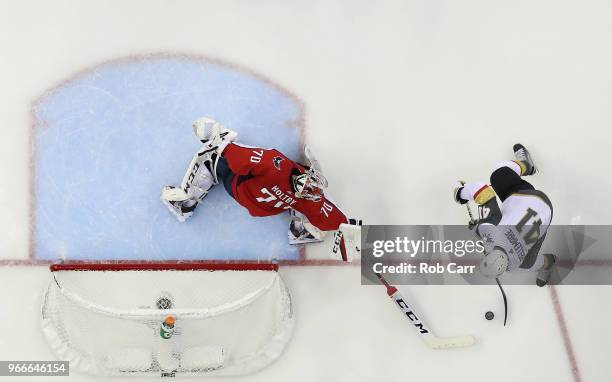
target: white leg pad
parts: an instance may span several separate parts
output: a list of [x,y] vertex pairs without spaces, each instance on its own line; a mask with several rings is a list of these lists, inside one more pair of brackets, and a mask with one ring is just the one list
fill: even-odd
[[189,197],[186,192],[182,189],[177,187],[164,187],[161,194],[161,198],[164,200],[169,201],[173,201],[178,202],[187,200]]
[[193,158],[181,183],[180,187],[187,195],[187,199],[191,199],[201,201],[215,184],[215,178],[204,163],[210,157],[206,156],[200,156],[198,152]]

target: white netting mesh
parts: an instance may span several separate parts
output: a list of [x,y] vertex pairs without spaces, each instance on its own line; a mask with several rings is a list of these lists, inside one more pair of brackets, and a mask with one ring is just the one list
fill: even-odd
[[[42,308],[42,323],[46,338],[61,360],[70,360],[72,368],[100,375],[160,375],[164,374],[189,375],[234,375],[252,372],[265,366],[278,357],[290,337],[293,321],[289,294],[278,272],[262,270],[239,271],[235,270],[179,270],[81,271],[53,271]],[[160,334],[161,323],[170,314],[176,319],[174,335],[169,339],[163,339]],[[173,305],[170,309],[158,309],[157,304],[160,299]]]

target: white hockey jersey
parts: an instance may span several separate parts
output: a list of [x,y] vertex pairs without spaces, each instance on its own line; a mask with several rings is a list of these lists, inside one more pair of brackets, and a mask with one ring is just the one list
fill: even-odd
[[552,219],[553,211],[551,202],[543,192],[535,190],[526,190],[510,195],[501,205],[501,218],[497,224],[483,223],[478,226],[478,234],[484,239],[486,252],[498,247],[507,253],[509,261],[508,270],[514,270],[523,264],[523,268],[529,268],[530,264],[534,262]]

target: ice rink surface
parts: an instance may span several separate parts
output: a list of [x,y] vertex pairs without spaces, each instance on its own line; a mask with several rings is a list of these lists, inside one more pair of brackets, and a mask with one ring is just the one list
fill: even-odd
[[[556,209],[553,224],[610,224],[612,178],[608,174],[611,114],[612,4],[604,1],[391,1],[375,4],[364,1],[224,1],[61,1],[0,1],[0,112],[3,127],[0,142],[0,169],[3,181],[0,193],[0,286],[6,295],[0,313],[0,360],[54,359],[39,330],[39,309],[48,271],[44,265],[34,265],[42,256],[34,236],[38,204],[31,201],[44,174],[35,173],[40,144],[53,155],[64,149],[61,158],[78,163],[86,160],[87,140],[78,138],[73,148],[65,142],[35,142],[41,102],[59,89],[69,89],[84,72],[100,76],[107,63],[182,56],[223,63],[223,69],[236,68],[275,88],[304,111],[292,109],[243,108],[235,114],[221,102],[216,110],[255,138],[257,129],[274,145],[296,143],[300,138],[313,147],[324,167],[333,198],[350,214],[370,224],[463,224],[466,213],[452,202],[449,191],[455,179],[486,180],[493,163],[510,157],[512,144],[519,140],[530,148],[541,171],[531,182],[548,194]],[[440,381],[607,381],[612,372],[607,345],[611,339],[610,286],[506,287],[510,302],[509,327],[482,319],[486,309],[502,315],[498,290],[487,286],[413,286],[401,288],[440,336],[473,333],[479,342],[471,348],[440,352],[426,348],[392,307],[381,287],[361,286],[357,266],[286,266],[281,271],[293,295],[297,323],[293,340],[282,357],[268,369],[241,380]],[[187,142],[185,136],[159,138],[160,130],[147,131],[147,125],[182,127],[190,137],[189,121],[198,116],[198,94],[187,93],[174,103],[177,112],[164,114],[145,91],[121,116],[96,117],[88,112],[105,112],[86,83],[73,101],[63,100],[75,113],[65,111],[55,120],[68,125],[80,117],[89,123],[128,120],[143,131],[130,135],[136,153],[161,140]],[[275,113],[302,126],[302,133],[275,141],[272,118]],[[245,90],[219,81],[219,92],[237,105],[244,105]],[[60,193],[66,208],[52,212],[81,216]],[[141,179],[125,174],[144,193],[148,173]],[[113,180],[123,197],[130,196],[122,179]],[[63,254],[53,246],[46,248],[46,260]],[[191,157],[194,143],[189,144],[177,166]],[[203,108],[216,98],[208,93],[201,99]],[[155,80],[152,76],[150,90],[165,91]],[[91,380],[87,376],[73,373],[71,380]],[[306,256],[321,258],[316,249],[306,251]],[[120,209],[106,217],[122,220]],[[109,206],[92,200],[88,207]],[[154,73],[151,68],[140,72],[145,77]],[[117,146],[117,157],[129,148]]]

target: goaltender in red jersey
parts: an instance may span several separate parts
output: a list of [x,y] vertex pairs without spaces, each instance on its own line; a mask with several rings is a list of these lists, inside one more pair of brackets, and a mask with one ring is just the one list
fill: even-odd
[[320,166],[309,149],[304,148],[309,164],[301,164],[290,159],[277,150],[247,146],[234,142],[238,134],[210,118],[204,117],[194,122],[193,129],[197,139],[202,142],[202,146],[194,156],[179,187],[165,186],[162,191],[161,199],[178,220],[183,222],[192,215],[197,207],[215,185],[221,183],[230,196],[249,211],[250,215],[255,217],[270,216],[289,211],[291,218],[288,235],[290,244],[302,244],[322,241],[326,232],[339,230],[344,225],[344,232],[349,230],[348,226],[360,227],[361,223],[358,219],[350,219],[324,194],[328,183],[321,171]]

